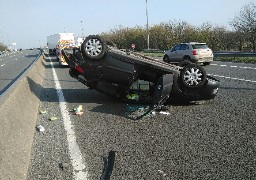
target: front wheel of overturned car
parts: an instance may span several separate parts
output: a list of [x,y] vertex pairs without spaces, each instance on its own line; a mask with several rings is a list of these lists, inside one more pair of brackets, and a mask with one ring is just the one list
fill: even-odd
[[183,86],[189,88],[194,88],[192,89],[199,88],[204,85],[204,84],[206,80],[206,76],[207,76],[205,71],[201,66],[194,64],[187,64],[189,65],[185,66],[184,67],[181,71],[180,76],[180,80]]
[[87,37],[86,38],[83,43],[82,42],[81,49],[82,53],[86,60],[87,59],[91,59],[93,60],[102,58],[104,56],[107,49],[107,45],[105,41],[100,36],[96,35],[91,35]]

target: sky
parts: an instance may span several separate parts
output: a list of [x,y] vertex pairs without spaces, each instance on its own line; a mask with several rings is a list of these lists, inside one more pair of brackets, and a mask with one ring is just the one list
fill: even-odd
[[[21,48],[25,49],[35,47],[45,46],[46,42],[47,36],[58,33],[65,32],[75,33],[76,36],[95,34],[99,34],[103,32],[108,32],[112,29],[120,27],[133,27],[137,26],[146,27],[146,0],[59,0],[0,0],[0,43],[10,44],[13,49]],[[147,0],[149,26],[162,23],[167,23],[170,21],[185,21],[194,26],[200,26],[204,23],[210,23],[215,26],[223,26],[228,29],[232,29],[229,23],[240,11],[243,6],[251,2],[256,4],[256,0],[185,0],[181,1],[177,0]],[[16,46],[11,44],[16,42]]]

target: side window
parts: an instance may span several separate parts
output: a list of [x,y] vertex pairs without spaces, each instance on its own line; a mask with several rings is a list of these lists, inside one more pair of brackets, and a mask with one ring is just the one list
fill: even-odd
[[186,50],[187,49],[187,45],[186,44],[182,44],[181,46],[181,50]]
[[174,50],[176,51],[181,49],[181,45],[176,45],[178,46],[175,46]]

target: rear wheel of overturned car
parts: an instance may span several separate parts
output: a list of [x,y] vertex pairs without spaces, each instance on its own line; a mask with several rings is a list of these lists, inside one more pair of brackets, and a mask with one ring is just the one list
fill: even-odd
[[206,76],[207,76],[205,71],[201,66],[194,64],[187,64],[189,65],[185,66],[184,67],[181,71],[180,76],[180,80],[183,86],[189,88],[199,88],[204,85],[204,84],[206,80]]
[[166,55],[163,57],[163,61],[167,63],[170,63],[170,59],[169,59],[168,55]]
[[91,35],[87,37],[86,38],[83,43],[82,42],[81,49],[82,53],[86,60],[87,59],[93,59],[93,60],[102,58],[105,54],[107,47],[106,42],[100,37],[96,35]]

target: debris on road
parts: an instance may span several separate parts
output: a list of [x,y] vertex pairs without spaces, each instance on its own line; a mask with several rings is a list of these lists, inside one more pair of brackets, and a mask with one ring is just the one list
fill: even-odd
[[166,115],[170,115],[170,112],[161,110],[159,111],[160,110],[155,110],[154,112],[153,110],[151,114],[155,116],[155,115],[159,114]]
[[56,117],[52,117],[48,119],[51,121],[54,121],[59,119]]
[[75,115],[80,115],[78,116],[83,115],[84,111],[83,113],[83,109],[82,105],[79,105],[79,106],[73,109],[73,111]]
[[59,167],[63,172],[67,167],[68,169],[69,164],[65,163],[59,163]]
[[132,105],[128,105],[126,115],[130,118],[131,118],[135,120],[141,119],[143,117],[148,116],[151,114],[148,112],[151,112],[151,110],[150,106],[146,106]]
[[159,170],[157,171],[165,177],[167,174],[162,171],[163,170]]
[[47,114],[47,111],[45,110],[40,110],[39,113],[42,114]]
[[39,132],[44,132],[45,130],[45,128],[41,125],[39,125],[36,127]]
[[133,100],[138,101],[139,99],[139,98],[138,94],[134,93],[130,93],[132,94],[129,94],[126,96],[128,100]]
[[114,166],[116,157],[116,152],[111,150],[108,155],[108,158],[103,157],[104,162],[104,166],[103,173],[100,179],[103,180],[110,180]]

